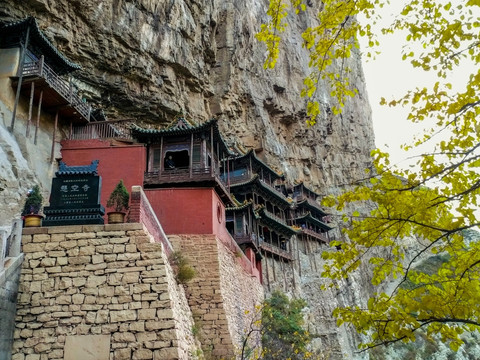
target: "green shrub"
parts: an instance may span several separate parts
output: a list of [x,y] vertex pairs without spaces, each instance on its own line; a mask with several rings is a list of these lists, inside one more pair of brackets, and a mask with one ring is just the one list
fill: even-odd
[[189,265],[188,261],[183,254],[179,251],[174,251],[170,256],[170,262],[174,271],[177,282],[181,284],[185,284],[190,281],[195,277],[196,273],[193,267]]
[[40,191],[39,185],[35,185],[31,191],[29,191],[27,199],[26,199],[22,213],[22,215],[37,214],[40,212],[42,205],[43,201],[43,197]]
[[120,180],[111,194],[107,202],[107,207],[112,208],[117,212],[122,212],[128,210],[129,206],[129,193],[122,180]]

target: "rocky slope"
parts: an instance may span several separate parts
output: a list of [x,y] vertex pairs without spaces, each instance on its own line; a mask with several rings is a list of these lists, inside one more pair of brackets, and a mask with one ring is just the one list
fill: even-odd
[[[338,192],[342,186],[360,177],[369,163],[369,154],[374,145],[370,112],[359,55],[349,65],[353,70],[351,81],[361,94],[348,102],[342,115],[334,117],[330,109],[332,100],[326,87],[320,89],[316,95],[324,112],[315,127],[305,125],[305,102],[299,95],[308,62],[298,31],[315,21],[315,8],[310,6],[304,14],[291,19],[277,67],[273,70],[263,70],[265,50],[254,37],[262,21],[266,20],[266,1],[246,0],[107,0],[99,2],[92,0],[3,0],[0,6],[0,21],[11,21],[34,15],[51,41],[71,60],[80,64],[83,69],[75,75],[75,81],[85,97],[104,110],[109,119],[131,118],[160,124],[168,122],[180,114],[200,122],[213,117],[219,118],[223,134],[230,143],[249,148],[264,149],[260,153],[270,164],[286,173],[288,182],[304,180],[315,190],[323,194]],[[320,278],[310,259],[305,259],[304,272],[298,280],[296,292],[309,300],[309,322],[317,336],[317,343],[331,359],[343,357],[342,353],[352,354],[352,336],[336,327],[329,314],[332,306],[360,296],[364,286],[352,279],[352,283],[337,293],[321,294],[319,288]],[[36,170],[31,165],[34,154],[22,145],[22,136],[17,133],[15,141],[6,131],[9,110],[2,105],[1,114],[5,126],[0,135],[2,146],[0,156],[0,187],[3,227],[19,212],[19,206],[15,204],[35,177],[48,188],[46,179],[53,173],[50,165]],[[319,251],[315,256],[320,263]]]

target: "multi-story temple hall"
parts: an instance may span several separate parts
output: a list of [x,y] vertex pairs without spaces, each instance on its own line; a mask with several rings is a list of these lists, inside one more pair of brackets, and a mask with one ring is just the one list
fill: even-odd
[[[261,276],[262,270],[261,261],[269,257],[274,257],[286,265],[297,259],[300,245],[303,251],[311,252],[330,240],[328,231],[332,229],[328,224],[328,217],[317,201],[318,195],[302,183],[289,187],[285,186],[285,178],[260,159],[253,149],[244,153],[229,148],[219,132],[216,119],[197,125],[180,118],[164,129],[146,128],[131,124],[128,130],[123,122],[107,121],[73,127],[71,138],[62,142],[63,161],[71,166],[99,159],[99,172],[105,184],[105,194],[120,178],[129,186],[141,184],[166,234],[215,234],[235,239]],[[268,282],[275,274],[264,274],[264,281]],[[129,129],[128,140],[124,136]]]

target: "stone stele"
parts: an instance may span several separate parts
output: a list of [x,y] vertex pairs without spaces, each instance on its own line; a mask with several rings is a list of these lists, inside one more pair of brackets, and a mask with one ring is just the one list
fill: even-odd
[[65,347],[64,360],[109,360],[110,346],[110,335],[84,335],[82,336],[67,336]]

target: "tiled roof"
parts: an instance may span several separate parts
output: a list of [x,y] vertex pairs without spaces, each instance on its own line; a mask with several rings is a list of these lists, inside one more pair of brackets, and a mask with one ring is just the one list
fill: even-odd
[[304,207],[309,209],[314,212],[322,214],[322,216],[327,215],[327,214],[320,206],[316,201],[309,199],[304,199],[304,200],[297,202],[296,205],[298,207]]
[[333,229],[332,227],[312,216],[310,212],[309,212],[304,215],[295,219],[296,220],[307,220],[328,231]]
[[266,212],[264,207],[259,207],[255,212],[260,221],[272,229],[282,233],[287,236],[291,236],[296,234],[300,232],[300,230],[296,230],[292,227],[288,225],[284,224],[280,222],[275,218],[271,216]]
[[55,172],[56,176],[75,175],[98,175],[97,170],[98,165],[99,161],[97,160],[93,160],[90,165],[76,166],[70,166],[66,165],[62,160],[59,165],[59,169],[56,173]]
[[[267,185],[261,181],[258,174],[255,174],[253,177],[243,182],[237,183],[230,185],[231,189],[237,188],[241,186],[245,186],[249,185],[254,186],[262,191],[271,195],[276,199],[288,207],[290,206],[290,204],[285,196],[280,192]],[[236,192],[233,190],[231,191],[234,193]]]
[[48,63],[54,70],[57,74],[61,75],[66,74],[81,68],[80,65],[74,63],[69,60],[61,53],[57,49],[48,39],[39,28],[36,19],[33,17],[26,17],[28,18],[14,22],[0,24],[0,32],[2,40],[0,40],[0,44],[4,43],[8,37],[8,35],[12,36],[17,35],[23,36],[27,29],[30,28],[30,37],[29,46],[41,53],[37,55],[44,55]]
[[227,207],[226,210],[227,211],[237,211],[245,209],[252,206],[253,205],[253,201],[248,201],[239,205],[231,207]]
[[186,135],[194,133],[200,133],[210,129],[212,126],[214,131],[214,136],[220,143],[229,156],[234,156],[235,154],[230,151],[225,142],[218,128],[218,123],[216,119],[211,119],[202,124],[195,126],[184,119],[180,118],[173,124],[165,129],[151,129],[143,128],[135,124],[131,125],[132,136],[141,142],[146,142],[154,140],[158,140],[162,137],[167,136],[171,136]]
[[300,187],[304,188],[304,189],[318,197],[321,194],[319,194],[308,187],[307,187],[303,181],[301,181],[293,185],[293,188]]

